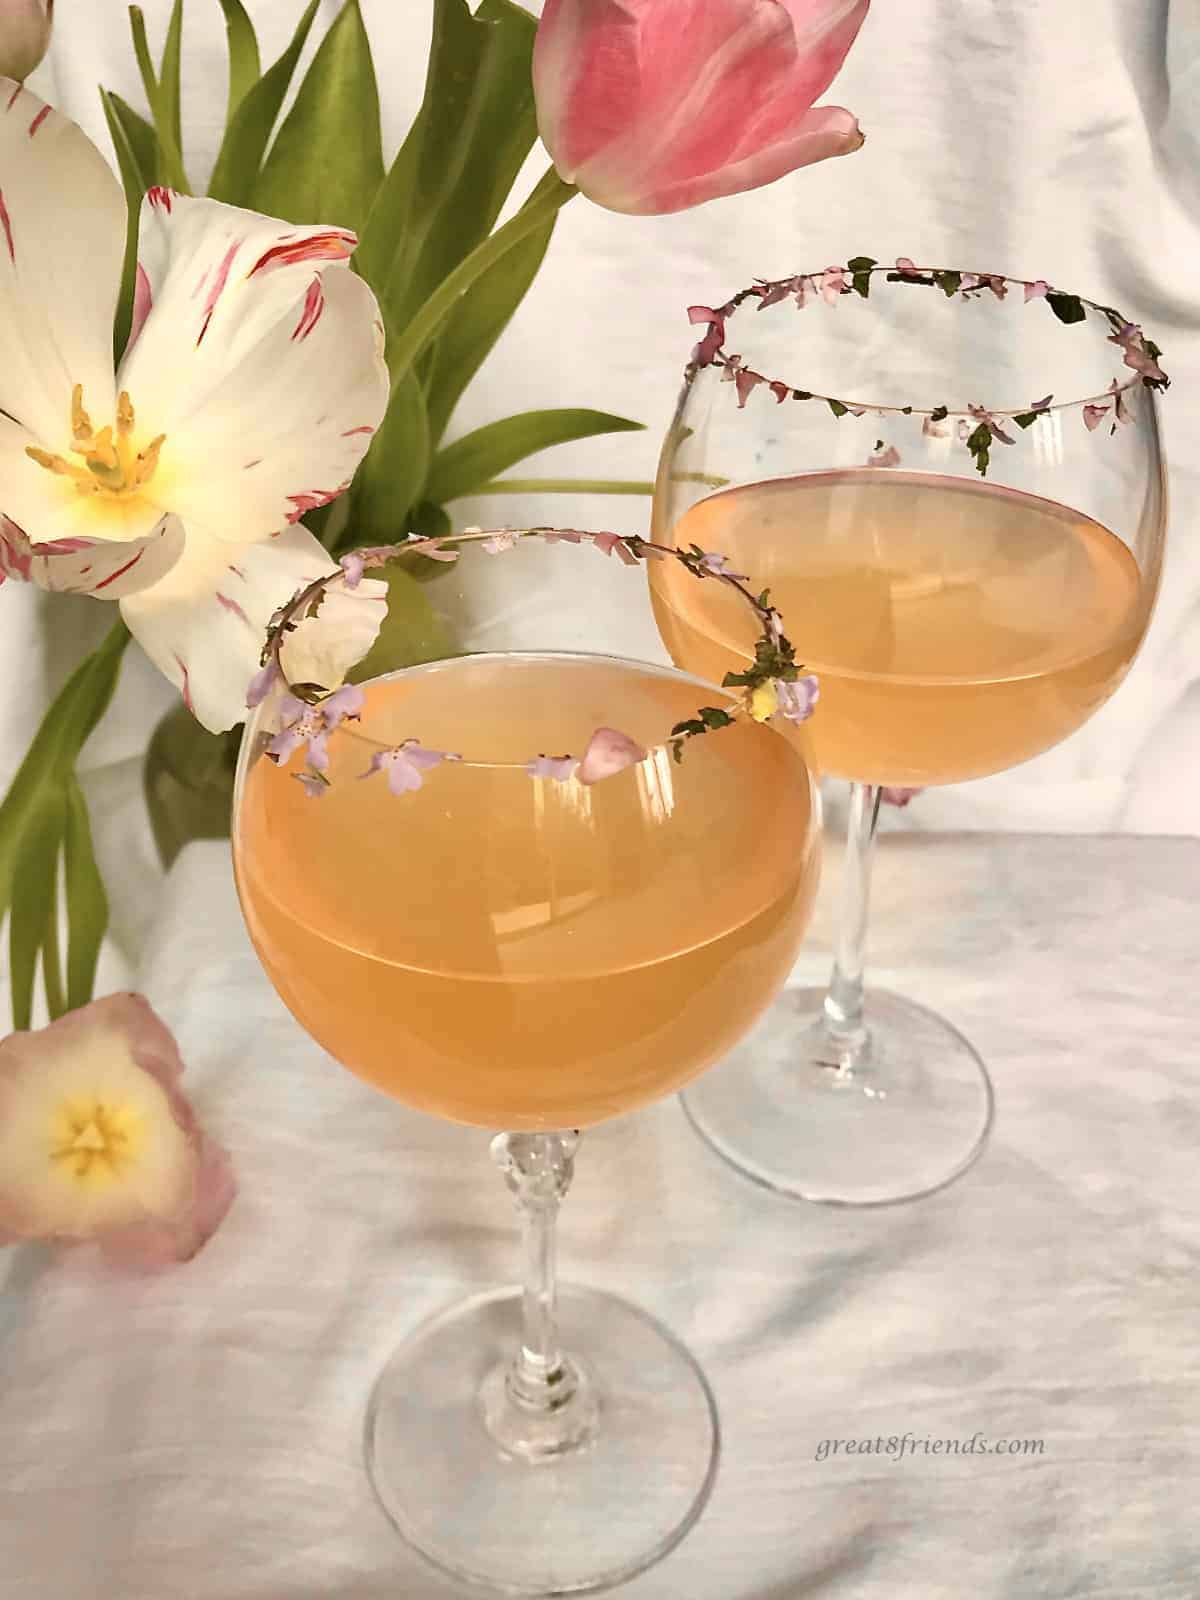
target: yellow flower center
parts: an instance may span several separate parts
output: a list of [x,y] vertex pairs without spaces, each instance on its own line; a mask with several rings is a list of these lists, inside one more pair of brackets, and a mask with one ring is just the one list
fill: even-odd
[[110,1185],[121,1180],[137,1158],[146,1137],[142,1115],[131,1106],[109,1105],[97,1099],[64,1104],[56,1112],[50,1138],[50,1158],[60,1173],[81,1186],[93,1187]]
[[154,475],[166,435],[158,435],[141,452],[135,449],[132,440],[135,423],[135,413],[128,391],[122,391],[118,400],[115,426],[106,426],[97,433],[84,406],[82,385],[76,384],[73,391],[71,411],[72,453],[82,457],[83,465],[62,456],[31,445],[26,448],[26,455],[51,473],[71,478],[80,494],[91,495],[130,496],[139,492]]

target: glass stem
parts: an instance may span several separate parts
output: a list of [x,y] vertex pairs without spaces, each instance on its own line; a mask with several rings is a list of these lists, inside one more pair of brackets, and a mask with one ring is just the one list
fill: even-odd
[[863,1003],[864,952],[868,920],[872,857],[882,791],[878,786],[853,783],[851,787],[834,964],[824,1004],[824,1028],[833,1047],[837,1066],[843,1070],[851,1069],[868,1042]]
[[485,1416],[491,1432],[509,1453],[533,1460],[576,1448],[595,1428],[596,1404],[590,1381],[560,1347],[557,1314],[556,1225],[559,1209],[571,1183],[579,1135],[574,1132],[532,1133],[500,1133],[490,1148],[517,1206],[522,1232],[521,1338],[517,1353],[485,1388]]

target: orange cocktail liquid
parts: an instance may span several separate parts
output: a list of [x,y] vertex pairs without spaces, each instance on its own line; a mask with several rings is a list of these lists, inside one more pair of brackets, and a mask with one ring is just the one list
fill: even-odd
[[[1144,633],[1153,596],[1128,548],[1106,528],[1053,502],[981,482],[868,468],[775,480],[717,493],[692,507],[661,539],[723,553],[760,588],[768,585],[801,661],[820,675],[821,702],[805,730],[819,771],[862,782],[915,785],[955,782],[1004,770],[1056,744],[1081,725],[1121,682]],[[649,567],[656,615],[664,642],[680,667],[717,682],[752,653],[748,610],[723,585],[696,581],[672,561]]]
[[[449,1119],[503,1128],[578,1128],[667,1094],[727,1051],[771,1000],[792,966],[811,908],[818,876],[817,827],[809,772],[791,743],[771,728],[746,722],[692,741],[681,765],[660,744],[672,725],[715,697],[671,672],[600,656],[470,656],[372,682],[361,721],[330,737],[332,789],[310,800],[289,771],[259,756],[244,775],[234,841],[238,886],[252,939],[274,985],[306,1030],[346,1067],[402,1101]],[[645,762],[591,786],[531,778],[519,768],[442,763],[415,794],[391,796],[383,775],[359,782],[375,746],[417,736],[424,745],[499,763],[583,750],[593,729],[616,726],[653,750]]]

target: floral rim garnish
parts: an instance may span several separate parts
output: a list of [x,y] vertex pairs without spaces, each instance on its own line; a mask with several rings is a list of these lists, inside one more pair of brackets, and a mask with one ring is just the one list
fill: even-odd
[[[673,725],[665,742],[679,763],[688,740],[733,725],[740,713],[762,723],[777,715],[797,724],[809,719],[820,695],[816,676],[803,673],[767,589],[755,595],[744,576],[730,570],[726,556],[694,546],[682,550],[631,535],[540,527],[522,530],[467,530],[460,534],[425,538],[415,536],[396,544],[355,550],[342,557],[339,570],[309,583],[272,617],[262,655],[262,668],[248,689],[247,706],[254,709],[276,688],[284,688],[282,728],[266,743],[265,754],[278,764],[287,762],[298,748],[306,749],[306,770],[294,774],[309,796],[317,799],[330,787],[327,739],[343,722],[359,720],[365,697],[360,686],[346,684],[332,691],[317,683],[289,683],[282,667],[282,649],[287,634],[318,613],[332,583],[354,590],[367,572],[414,555],[447,563],[459,560],[458,545],[478,542],[488,555],[501,555],[522,541],[540,537],[548,543],[588,544],[630,566],[649,560],[675,559],[699,580],[715,580],[735,589],[761,622],[761,631],[754,644],[754,659],[745,671],[726,673],[722,686],[742,691],[733,709],[703,705],[694,716]],[[648,751],[621,731],[603,726],[594,732],[582,754],[539,755],[511,766],[535,779],[592,784],[647,759]],[[385,772],[391,792],[399,795],[421,788],[425,772],[447,760],[496,767],[505,763],[475,763],[460,753],[432,750],[413,737],[394,747],[376,751],[362,778]]]
[[[1015,444],[1008,423],[1027,430],[1043,412],[1081,407],[1084,426],[1092,433],[1111,412],[1110,434],[1134,419],[1123,397],[1138,383],[1152,390],[1166,390],[1170,380],[1159,364],[1160,348],[1114,308],[1054,288],[1047,282],[917,265],[907,257],[898,258],[894,268],[882,267],[874,258],[859,255],[844,265],[773,281],[760,280],[718,307],[695,305],[687,309],[692,324],[708,324],[708,332],[693,351],[686,374],[688,381],[703,367],[724,367],[724,380],[734,384],[739,408],[756,388],[765,385],[778,403],[788,400],[824,402],[835,417],[905,415],[924,416],[923,434],[942,437],[955,432],[970,452],[981,476],[986,476],[992,443]],[[887,281],[939,289],[948,297],[976,298],[988,292],[1003,301],[1011,288],[1021,288],[1025,303],[1043,299],[1060,322],[1068,325],[1084,321],[1090,310],[1104,317],[1112,330],[1108,340],[1119,348],[1134,377],[1114,379],[1105,393],[1054,406],[1052,394],[1032,402],[1024,409],[989,409],[977,404],[958,412],[943,404],[930,408],[869,404],[797,388],[748,368],[741,356],[725,350],[727,322],[746,301],[757,299],[759,311],[791,297],[801,311],[813,296],[832,306],[845,294],[869,298],[872,277],[883,272]],[[879,442],[867,464],[881,466],[898,465],[898,453]]]

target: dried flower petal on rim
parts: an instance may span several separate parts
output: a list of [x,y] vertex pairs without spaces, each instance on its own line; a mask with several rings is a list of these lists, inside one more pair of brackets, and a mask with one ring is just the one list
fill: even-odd
[[386,772],[389,791],[396,796],[417,790],[423,786],[424,774],[444,761],[452,761],[461,759],[453,754],[425,748],[415,739],[410,739],[396,747],[376,752],[366,772],[360,775],[366,779],[381,771]]
[[646,760],[649,752],[626,734],[612,728],[602,727],[594,732],[585,750],[576,774],[580,783],[591,785]]
[[780,714],[793,723],[799,723],[807,720],[812,716],[820,697],[819,679],[813,673],[792,681],[776,680],[774,685],[778,700]]
[[329,734],[344,720],[358,720],[364,698],[362,688],[346,684],[318,704],[307,703],[290,694],[285,696],[281,706],[282,727],[267,746],[267,754],[277,762],[286,762],[298,747],[306,746],[308,765],[317,773],[326,772],[330,763],[326,743]]
[[732,576],[745,580],[748,575],[744,574],[733,574],[729,564],[729,558],[722,553],[710,552],[704,552],[699,558],[697,565],[703,572],[716,576]]

